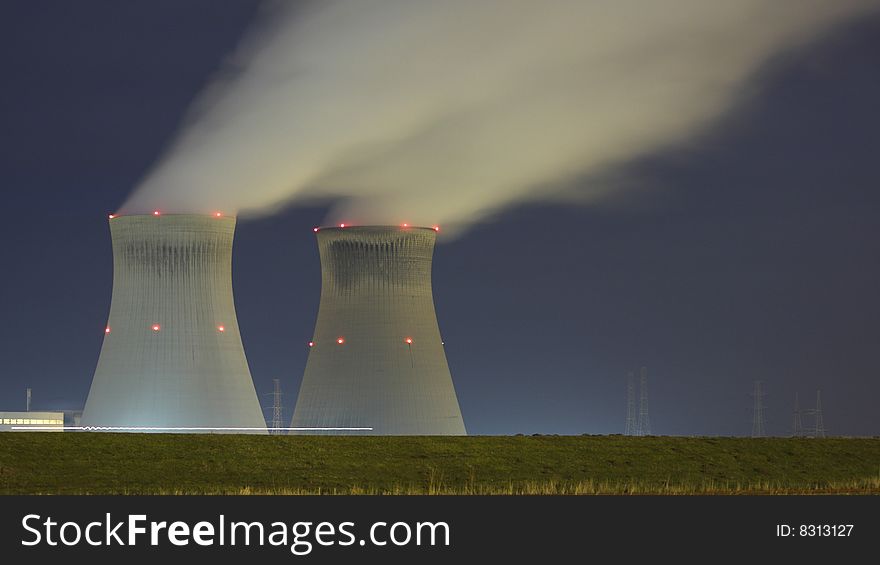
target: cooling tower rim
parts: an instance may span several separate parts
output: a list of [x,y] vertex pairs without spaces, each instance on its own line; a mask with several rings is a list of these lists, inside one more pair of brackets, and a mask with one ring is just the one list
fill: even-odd
[[224,214],[220,212],[210,213],[177,213],[153,212],[151,213],[137,213],[129,214],[113,213],[108,215],[109,221],[118,220],[126,218],[156,218],[158,219],[170,217],[177,218],[205,218],[228,219],[235,219],[236,215]]
[[407,226],[388,224],[352,225],[346,224],[343,226],[318,226],[312,229],[315,233],[327,231],[342,233],[348,231],[380,231],[378,230],[403,232],[421,230],[425,230],[433,232],[439,232],[439,227],[435,226],[431,227],[406,225]]

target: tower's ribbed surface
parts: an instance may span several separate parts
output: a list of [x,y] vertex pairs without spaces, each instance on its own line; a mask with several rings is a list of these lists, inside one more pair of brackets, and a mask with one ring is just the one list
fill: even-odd
[[317,324],[292,422],[292,427],[373,427],[372,434],[391,435],[462,435],[466,433],[443,347],[434,308],[431,283],[431,265],[436,234],[433,229],[381,226],[323,228],[317,234],[322,270],[322,288]]
[[193,215],[164,215],[160,216],[122,216],[110,220],[114,260],[113,292],[107,331],[82,418],[84,426],[232,427],[266,427],[245,357],[234,308],[231,273],[232,247],[236,218]]

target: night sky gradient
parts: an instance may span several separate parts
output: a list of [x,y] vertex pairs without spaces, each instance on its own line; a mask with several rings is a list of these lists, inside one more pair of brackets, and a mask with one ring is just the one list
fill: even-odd
[[[680,435],[749,435],[752,381],[764,380],[767,430],[770,435],[788,435],[795,392],[808,409],[821,388],[826,429],[833,435],[880,435],[880,228],[880,71],[880,19],[868,17],[767,62],[749,83],[743,102],[696,139],[624,165],[620,171],[634,187],[596,205],[530,204],[511,209],[436,247],[433,288],[441,330],[466,425],[472,434],[551,433],[622,433],[624,424],[626,373],[644,364],[649,367],[651,420],[654,433]],[[255,16],[258,2],[177,2],[5,2],[0,10],[0,186],[4,215],[0,228],[0,410],[24,410],[25,387],[34,388],[34,409],[82,408],[100,350],[110,303],[112,260],[107,215],[117,208],[170,142],[187,108]],[[296,207],[256,220],[240,219],[234,253],[234,291],[243,340],[261,403],[269,407],[272,378],[281,378],[287,418],[292,412],[320,299],[320,267],[312,227],[321,223],[328,207]]]

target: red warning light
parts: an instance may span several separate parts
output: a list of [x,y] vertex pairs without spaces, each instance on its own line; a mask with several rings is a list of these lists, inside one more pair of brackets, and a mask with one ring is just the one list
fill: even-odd
[[160,212],[157,210],[156,209],[153,213],[154,216],[160,216]]
[[221,325],[217,327],[218,332],[222,333],[225,332],[225,326]]
[[320,228],[318,227],[314,227],[313,230],[313,232],[317,233],[318,232]]
[[409,224],[405,223],[403,224],[402,225],[403,228],[408,228],[409,226]]
[[113,219],[115,218],[115,214],[109,214],[109,219]]
[[154,332],[156,332],[160,331],[161,328],[159,324],[153,324],[151,328]]
[[336,341],[337,343],[337,344],[341,345],[345,343],[345,339],[342,337],[338,337]]
[[409,345],[410,345],[413,343],[413,339],[410,337],[406,337],[404,340],[405,343]]
[[436,225],[431,228],[436,232],[438,232],[440,231],[440,227]]
[[111,333],[111,329],[108,325],[105,329],[105,334],[107,334]]
[[309,341],[308,344],[309,348],[314,347],[315,343],[313,341]]
[[340,226],[340,228],[344,228],[347,226],[343,223],[341,223]]
[[217,212],[213,215],[218,218],[222,217],[222,213],[221,212]]

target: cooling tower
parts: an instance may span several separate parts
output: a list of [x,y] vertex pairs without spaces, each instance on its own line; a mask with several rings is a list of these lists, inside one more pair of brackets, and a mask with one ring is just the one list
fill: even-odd
[[318,229],[317,235],[322,271],[322,288],[317,322],[291,427],[370,427],[375,435],[462,435],[466,433],[440,335],[433,302],[431,279],[432,257],[436,234],[432,228],[366,226]]
[[232,248],[236,219],[228,216],[156,215],[110,216],[114,263],[113,287],[110,314],[101,351],[81,421],[83,426],[187,428],[266,428],[245,357],[234,308],[231,272]]

